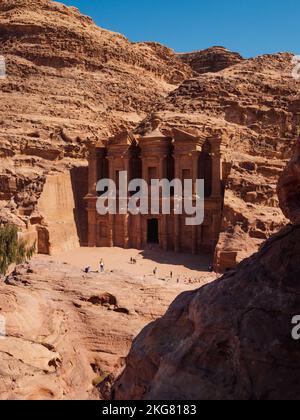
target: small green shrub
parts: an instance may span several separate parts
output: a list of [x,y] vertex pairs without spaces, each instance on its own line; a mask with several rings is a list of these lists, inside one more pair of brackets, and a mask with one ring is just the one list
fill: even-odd
[[8,269],[11,264],[21,264],[25,262],[30,260],[33,256],[36,250],[36,242],[31,247],[26,241],[18,239],[18,231],[16,227],[11,225],[5,226],[0,226],[0,274],[6,275]]

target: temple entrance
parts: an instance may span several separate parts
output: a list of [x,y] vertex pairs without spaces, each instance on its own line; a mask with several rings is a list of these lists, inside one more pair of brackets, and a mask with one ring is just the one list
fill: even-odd
[[147,242],[151,244],[159,244],[159,224],[157,219],[151,219],[147,221]]

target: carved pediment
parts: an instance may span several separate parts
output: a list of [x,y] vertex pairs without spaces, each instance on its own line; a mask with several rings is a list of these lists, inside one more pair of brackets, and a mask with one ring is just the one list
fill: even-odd
[[174,127],[172,131],[175,144],[177,143],[186,144],[193,144],[196,149],[202,148],[206,140],[205,138],[176,128],[175,129]]
[[134,135],[130,132],[126,130],[124,130],[115,136],[109,139],[108,144],[108,145],[112,145],[129,146],[135,143],[136,141]]
[[195,143],[198,139],[198,137],[187,132],[176,128],[173,128],[172,133],[173,131],[173,136],[175,141],[183,141],[187,140],[192,142],[194,141]]

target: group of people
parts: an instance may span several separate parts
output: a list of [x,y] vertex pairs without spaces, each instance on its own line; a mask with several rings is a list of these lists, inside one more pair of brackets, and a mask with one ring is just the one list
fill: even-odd
[[[99,263],[99,268],[98,273],[104,273],[105,271],[105,266],[104,261],[101,257],[101,259]],[[85,274],[89,274],[91,272],[91,268],[92,267],[88,266],[83,270]]]
[[[101,258],[99,264],[99,268],[98,273],[104,273],[105,271],[105,266],[103,258]],[[193,279],[185,277],[184,278],[184,280],[183,278],[184,283],[192,284],[197,283],[200,281],[197,279]],[[135,257],[136,258],[131,257],[130,259],[130,263],[136,265],[137,263],[137,258]],[[83,270],[85,274],[89,274],[91,271],[91,267],[89,266]],[[153,276],[156,277],[158,272],[158,267],[153,268]],[[210,264],[208,270],[213,273],[214,269],[213,264]],[[171,271],[169,277],[171,279],[173,279],[173,271]],[[177,278],[177,283],[181,282],[181,278]]]

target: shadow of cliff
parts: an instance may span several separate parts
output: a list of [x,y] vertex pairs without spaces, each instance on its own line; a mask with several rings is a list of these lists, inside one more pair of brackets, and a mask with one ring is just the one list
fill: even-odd
[[86,204],[84,198],[88,192],[88,167],[76,167],[72,168],[70,172],[71,176],[72,187],[75,205],[74,212],[74,218],[76,225],[80,246],[87,246],[88,240],[88,220],[86,208]]
[[209,272],[209,266],[213,260],[213,256],[210,254],[205,254],[193,255],[185,253],[176,253],[172,251],[164,251],[163,253],[159,247],[154,246],[153,248],[145,249],[139,254],[145,259],[153,261],[154,263],[177,266],[176,265],[185,267],[187,269],[205,272]]

